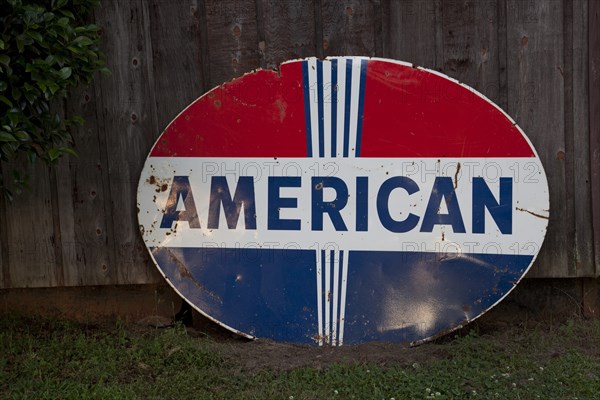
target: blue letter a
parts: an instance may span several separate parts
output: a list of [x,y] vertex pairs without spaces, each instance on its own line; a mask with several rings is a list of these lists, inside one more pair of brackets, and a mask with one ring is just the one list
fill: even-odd
[[[174,221],[187,221],[190,228],[200,228],[200,225],[196,208],[188,176],[174,176],[164,215],[163,216],[160,228],[165,229],[171,229]],[[177,207],[181,198],[185,211],[178,211]]]

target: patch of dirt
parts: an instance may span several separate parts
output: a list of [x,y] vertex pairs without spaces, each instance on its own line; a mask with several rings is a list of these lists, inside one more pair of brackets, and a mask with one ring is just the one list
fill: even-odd
[[401,366],[417,366],[433,359],[441,359],[448,358],[448,353],[443,346],[427,345],[411,348],[399,344],[379,343],[371,343],[354,346],[330,347],[316,347],[279,343],[268,340],[258,340],[245,343],[234,343],[220,346],[224,357],[243,370],[273,369],[271,370],[285,371],[303,367],[310,367],[322,369],[334,364],[341,363],[376,364],[382,366],[392,363]]
[[[533,319],[525,318],[521,315],[509,313],[504,314],[500,312],[492,312],[464,327],[436,340],[412,347],[403,344],[383,343],[369,343],[356,346],[318,347],[281,343],[263,339],[253,340],[244,339],[226,330],[205,321],[198,322],[198,316],[194,316],[194,328],[188,328],[189,335],[214,339],[217,348],[227,361],[241,370],[248,371],[268,369],[278,371],[286,371],[303,367],[322,369],[337,363],[391,365],[417,368],[430,362],[450,358],[457,352],[453,348],[456,336],[466,336],[473,330],[477,336],[488,338],[499,351],[509,348],[517,349],[531,339],[530,335],[534,330],[540,336],[538,340],[544,340],[545,335],[554,336],[564,327],[566,322],[574,318],[580,321],[576,326],[583,330],[588,322],[575,315],[559,317]],[[591,355],[600,355],[600,343],[595,343],[595,338],[575,335],[577,339],[569,343],[569,350],[576,349]],[[541,356],[550,358],[558,356],[567,349],[548,348]]]

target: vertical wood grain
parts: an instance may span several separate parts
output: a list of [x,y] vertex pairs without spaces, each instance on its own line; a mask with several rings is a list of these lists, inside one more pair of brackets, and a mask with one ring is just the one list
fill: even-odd
[[410,0],[406,1],[391,1],[389,5],[388,34],[389,42],[386,47],[391,58],[409,62],[426,68],[435,69],[437,64],[438,49],[436,45],[436,17],[440,3],[436,0]]
[[595,272],[593,244],[592,219],[592,206],[590,176],[590,162],[589,141],[590,135],[588,115],[589,110],[588,85],[588,67],[587,63],[588,57],[587,41],[588,31],[588,0],[574,0],[573,5],[572,78],[573,90],[573,163],[573,183],[568,187],[572,190],[569,195],[573,198],[573,204],[575,216],[575,231],[574,264],[578,276],[593,277]]
[[600,89],[600,2],[593,0],[589,0],[588,5],[588,63],[589,113],[590,147],[590,160],[593,218],[592,222],[593,226],[595,271],[595,276],[600,276]]
[[55,286],[59,283],[56,274],[59,269],[55,255],[55,240],[52,210],[51,185],[49,174],[49,168],[39,161],[33,165],[26,162],[3,163],[2,170],[5,176],[12,177],[13,171],[17,170],[28,175],[30,190],[21,195],[16,195],[13,203],[5,204],[5,217],[2,222],[6,233],[7,242],[6,246],[7,258],[9,262],[8,269],[12,287],[42,287]]
[[260,35],[258,44],[262,60],[261,64],[266,68],[275,68],[283,61],[305,57],[316,56],[315,49],[316,43],[315,32],[314,3],[300,0],[289,0],[285,1],[273,0],[257,0],[262,12],[262,35]]
[[321,12],[323,24],[323,41],[322,43],[324,56],[336,56],[340,55],[349,56],[375,56],[375,35],[376,29],[374,25],[375,15],[374,2],[354,0],[321,0]]
[[[1,273],[0,288],[8,288],[12,287],[9,264],[8,253],[8,237],[6,227],[6,209],[5,204],[4,197],[0,192],[0,269]],[[3,172],[3,166],[0,162],[0,174],[4,173]]]
[[64,274],[64,286],[80,285],[96,285],[113,283],[115,270],[109,267],[112,263],[110,256],[112,248],[109,244],[109,233],[107,222],[111,214],[105,209],[106,201],[101,155],[102,149],[98,140],[97,101],[94,86],[73,91],[67,100],[66,115],[81,115],[85,120],[84,125],[74,130],[73,135],[79,157],[64,157],[53,172],[55,176],[53,181],[56,198],[54,209],[61,238],[60,254],[62,258]]
[[149,32],[152,43],[152,61],[154,80],[153,84],[156,95],[156,108],[158,128],[160,132],[187,106],[204,92],[204,86],[201,31],[200,26],[200,12],[198,2],[194,0],[179,1],[175,2],[164,0],[152,0],[150,4],[150,17]]
[[488,0],[478,1],[471,1],[443,0],[442,5],[443,61],[442,72],[472,87],[492,100],[496,102],[499,96],[499,50],[497,33],[498,18],[496,3]]
[[203,61],[209,63],[210,69],[210,88],[214,87],[252,70],[260,67],[260,58],[258,50],[256,5],[254,0],[205,0],[205,4],[208,40],[208,60]]
[[158,127],[153,84],[152,50],[150,40],[148,3],[144,1],[102,3],[96,14],[96,21],[104,31],[103,46],[112,76],[98,79],[97,86],[99,126],[103,153],[102,168],[106,169],[110,193],[109,207],[112,226],[109,235],[109,247],[114,248],[114,264],[106,267],[114,270],[114,283],[148,283],[160,280],[160,276],[152,265],[138,229],[137,214],[137,184],[144,161],[158,133]]
[[565,165],[567,157],[565,147],[563,55],[563,2],[531,1],[508,0],[507,5],[507,60],[508,82],[508,112],[516,121],[530,139],[538,152],[548,178],[550,193],[550,220],[544,244],[529,276],[571,276],[566,247],[573,244],[571,239],[566,236],[571,221],[567,221],[566,176]]

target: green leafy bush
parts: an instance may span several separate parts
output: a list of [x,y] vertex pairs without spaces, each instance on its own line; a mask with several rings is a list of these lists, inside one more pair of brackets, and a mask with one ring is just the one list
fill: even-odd
[[[91,82],[96,71],[107,72],[99,46],[99,27],[85,23],[90,11],[99,4],[99,0],[0,0],[0,161],[11,161],[24,156],[31,162],[40,159],[52,166],[63,154],[75,154],[72,147],[71,127],[84,121],[78,116],[62,117],[60,100],[64,99],[71,88]],[[10,178],[0,176],[0,186],[8,200],[12,199],[11,186],[19,192],[26,184],[26,179],[18,172]]]

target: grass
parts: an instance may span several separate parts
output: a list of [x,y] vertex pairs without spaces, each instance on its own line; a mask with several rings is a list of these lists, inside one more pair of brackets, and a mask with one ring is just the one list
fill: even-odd
[[[282,399],[286,400],[323,399],[598,399],[600,391],[600,321],[573,320],[566,323],[527,329],[520,327],[505,328],[502,332],[478,333],[476,327],[463,336],[456,336],[408,350],[397,347],[384,347],[381,351],[398,351],[397,361],[375,362],[355,362],[352,358],[323,365],[310,361],[325,353],[312,349],[296,350],[296,354],[306,353],[307,365],[289,370],[274,367],[268,360],[273,355],[250,352],[252,344],[235,341],[219,341],[191,334],[182,326],[162,330],[142,329],[122,324],[106,327],[93,327],[62,321],[12,317],[0,317],[0,399]],[[262,361],[250,368],[246,357],[260,357]],[[419,362],[411,362],[417,353]]]

